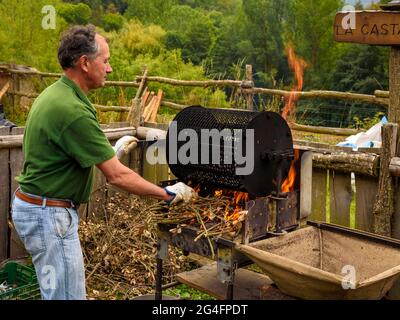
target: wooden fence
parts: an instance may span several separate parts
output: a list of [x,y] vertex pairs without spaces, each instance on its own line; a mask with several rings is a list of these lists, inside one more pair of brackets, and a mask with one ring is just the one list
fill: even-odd
[[[312,214],[310,219],[330,222],[372,232],[376,230],[376,217],[389,218],[389,235],[400,238],[400,220],[397,215],[400,211],[399,190],[395,177],[388,178],[387,174],[391,160],[397,153],[384,148],[367,152],[347,152],[343,155],[343,150],[315,144],[296,142],[300,145],[307,145],[313,152],[312,201]],[[11,198],[16,186],[14,178],[20,172],[23,161],[21,146],[23,128],[0,128],[0,261],[8,257],[15,258],[24,254],[17,237],[9,224],[9,211]],[[154,77],[146,77],[146,82],[156,82],[174,85],[207,87],[212,86],[229,86],[239,88],[247,95],[247,109],[253,109],[252,96],[257,93],[286,97],[292,93],[287,91],[259,88],[255,88],[249,70],[246,79],[242,81],[227,80],[187,81]],[[150,181],[156,183],[170,177],[167,166],[151,166],[146,161],[144,145],[134,151],[128,158],[126,164]],[[28,82],[21,85],[21,77],[33,76],[44,77],[59,77],[59,74],[42,73],[34,71],[8,69],[0,74],[0,84],[5,81],[7,72],[18,85],[12,84],[10,94],[16,104],[20,98],[32,99],[38,95],[34,91],[26,92]],[[104,206],[115,191],[106,187],[105,179],[100,172],[96,172],[92,197],[88,205],[80,209],[80,216],[89,217],[95,212],[102,212]],[[361,95],[333,92],[314,91],[296,93],[302,98],[333,98],[368,102],[388,106],[389,101],[387,92],[376,92],[376,96]],[[301,131],[331,133],[342,135],[350,135],[357,131],[347,129],[319,128],[293,124],[291,129]],[[112,143],[119,137],[135,130],[133,127],[114,131],[109,127],[103,128]],[[129,87],[138,87],[143,78],[138,76],[135,82],[107,82],[107,85]],[[129,112],[131,107],[95,106],[101,111],[112,111]],[[164,105],[177,110],[187,107],[171,101],[163,101]],[[16,135],[15,140],[9,138],[1,148],[1,136]],[[395,203],[390,207],[380,199],[388,199],[387,203]],[[397,132],[393,139],[396,141]]]
[[[147,76],[147,70],[145,70],[142,76],[137,76],[135,81],[106,81],[106,87],[138,88],[143,84],[154,83],[185,87],[216,88],[230,87],[241,91],[246,100],[247,110],[254,110],[254,95],[260,95],[277,96],[285,99],[295,94],[299,99],[334,99],[342,101],[352,101],[363,102],[388,107],[390,101],[388,92],[376,90],[375,95],[359,94],[344,92],[316,90],[305,92],[297,92],[265,88],[259,88],[254,85],[251,65],[247,65],[245,79],[241,80],[206,80],[202,81],[192,80],[180,80],[154,76]],[[62,74],[56,73],[40,72],[36,70],[21,66],[0,65],[0,88],[8,81],[10,81],[10,88],[7,94],[11,104],[16,108],[27,110],[32,102],[38,95],[38,93],[32,79],[59,78]],[[292,123],[292,130],[304,132],[342,136],[348,136],[359,132],[362,130],[353,129],[331,128],[300,125]],[[117,112],[128,113],[133,108],[130,106],[111,106],[95,105],[98,111],[103,112]],[[182,110],[188,106],[167,99],[163,99],[160,105],[175,110]]]
[[[312,194],[312,213],[309,219],[328,222],[372,232],[374,231],[373,224],[374,207],[379,196],[379,165],[381,158],[382,149],[365,150],[354,152],[325,145],[296,141],[294,145],[310,149],[313,153]],[[14,179],[21,171],[23,162],[23,156],[21,147],[23,128],[15,128],[11,129],[2,127],[0,131],[0,197],[0,261],[7,258],[17,258],[24,257],[26,253],[10,222],[10,208],[12,197],[17,185]],[[167,165],[150,165],[145,158],[146,145],[143,143],[124,160],[124,164],[131,168],[153,183],[158,183],[172,178]],[[104,207],[117,190],[106,184],[105,179],[101,172],[96,169],[92,195],[89,203],[79,209],[81,218],[90,218],[96,215],[103,215]],[[129,134],[135,134],[135,128],[126,128],[127,123],[115,123],[102,127],[112,144],[120,137]],[[395,238],[400,236],[400,230],[397,209],[392,224],[392,234]],[[165,125],[152,125],[165,130]],[[3,141],[13,142],[8,145]],[[396,205],[400,205],[399,200]]]
[[[22,136],[24,128],[16,128],[0,127],[0,262],[8,258],[15,259],[21,258],[27,256],[23,246],[11,224],[10,208],[14,192],[18,186],[15,177],[19,175],[22,169],[24,159],[22,151]],[[115,193],[115,189],[106,184],[105,176],[97,169],[96,170],[91,199],[89,203],[80,207],[79,212],[81,218],[87,219],[94,216],[95,214],[100,215],[104,212],[104,207]],[[169,170],[167,165],[160,165],[154,168],[149,164],[143,156],[146,145],[141,143],[130,155],[123,160],[124,164],[137,172],[150,181],[155,182],[169,179]],[[108,125],[102,125],[104,131],[110,142],[114,144],[116,140],[125,135],[136,135],[135,128],[131,127],[127,127],[127,123],[116,123]],[[156,126],[152,127],[166,128],[162,125]]]

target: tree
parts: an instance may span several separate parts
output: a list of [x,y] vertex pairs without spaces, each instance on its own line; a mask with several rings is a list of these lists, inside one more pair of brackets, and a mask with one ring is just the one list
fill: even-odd
[[233,16],[222,17],[219,27],[216,34],[216,38],[210,51],[209,64],[211,69],[208,73],[217,73],[221,74],[225,77],[235,77],[234,73],[229,72],[228,70],[239,61],[244,61],[248,63],[253,63],[254,59],[253,57],[254,49],[250,40],[246,40],[246,33],[245,29],[246,27],[244,14],[242,10],[238,10],[236,14]]
[[179,0],[128,0],[127,2],[128,6],[125,15],[127,19],[135,18],[146,24],[160,24],[160,22],[164,20],[166,14],[172,6],[177,4]]
[[124,27],[118,35],[119,41],[130,55],[134,57],[140,54],[148,54],[153,56],[157,56],[163,48],[163,40],[166,33],[160,26],[156,25],[152,25],[144,26],[140,21],[130,20]]
[[88,24],[92,16],[92,12],[91,8],[87,5],[83,3],[74,4],[65,3],[61,4],[57,7],[58,14],[65,19],[68,23],[73,24],[84,25]]
[[161,25],[168,31],[166,41],[167,49],[181,49],[182,55],[185,61],[190,61],[196,64],[200,64],[208,56],[214,37],[215,39],[213,24],[209,17],[205,15],[202,11],[193,9],[190,6],[172,6]]
[[56,29],[46,29],[42,27],[42,21],[45,16],[41,11],[44,6],[49,5],[56,7],[60,4],[60,0],[38,0],[34,2],[29,0],[21,0],[17,1],[4,1],[0,2],[0,60],[13,63],[28,65],[44,71],[61,71],[57,59],[57,50],[60,33],[68,26],[61,16],[56,16]]
[[110,31],[118,31],[122,28],[124,23],[124,19],[121,15],[113,13],[108,13],[103,15],[102,25],[105,31],[109,32]]
[[284,78],[287,73],[287,63],[283,53],[285,48],[282,36],[284,23],[290,13],[291,1],[287,1],[283,6],[281,0],[248,0],[243,2],[243,10],[246,18],[245,22],[246,24],[245,30],[247,39],[251,42],[253,48],[253,59],[252,64],[262,85],[275,85],[275,80]]
[[242,1],[240,0],[180,0],[179,3],[181,5],[187,5],[193,8],[200,8],[204,9],[208,11],[213,11],[213,10],[222,12],[225,14],[227,14],[231,15],[235,13],[236,9],[240,6]]
[[330,0],[318,1],[318,3],[314,0],[293,0],[291,14],[285,26],[286,36],[286,42],[292,42],[296,49],[296,53],[308,62],[307,77],[305,83],[312,87],[319,86],[322,90],[321,85],[327,84],[331,68],[340,53],[340,44],[333,41],[333,25],[334,17],[337,11],[342,8],[344,4],[342,0]]

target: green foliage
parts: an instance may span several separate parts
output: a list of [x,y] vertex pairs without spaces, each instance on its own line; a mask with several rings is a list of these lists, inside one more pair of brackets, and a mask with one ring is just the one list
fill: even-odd
[[235,77],[234,73],[230,72],[231,66],[236,65],[238,61],[251,62],[253,57],[254,49],[251,41],[245,38],[246,31],[245,30],[245,18],[243,11],[239,10],[234,16],[224,17],[220,23],[220,26],[217,31],[216,38],[211,49],[209,60],[209,67],[210,69],[209,74],[221,74],[217,77]]
[[36,68],[40,70],[53,71],[60,71],[57,59],[57,50],[60,33],[65,29],[66,23],[62,17],[57,16],[55,30],[42,28],[42,21],[45,16],[40,10],[47,5],[52,5],[56,7],[60,4],[60,0],[39,0],[35,1],[23,0],[18,1],[4,1],[0,2],[0,60],[5,62],[28,65]]
[[342,0],[325,0],[317,3],[313,0],[293,0],[291,10],[293,13],[289,15],[289,19],[285,25],[285,42],[295,44],[296,53],[308,62],[308,66],[305,83],[310,87],[318,87],[323,90],[326,83],[333,64],[337,57],[339,52],[340,44],[333,41],[333,23],[335,15],[338,9],[343,7],[344,4]]
[[[159,26],[152,25],[146,26],[137,21],[129,21],[119,33],[115,32],[109,33],[111,58],[110,61],[114,71],[109,78],[111,80],[122,80],[133,79],[142,72],[143,65],[148,67],[149,75],[166,77],[185,80],[201,80],[206,79],[203,68],[184,61],[180,50],[166,50],[163,41],[165,31]],[[156,93],[159,88],[163,90],[165,99],[176,101],[185,104],[198,104],[227,107],[226,98],[224,91],[216,90],[186,87],[180,87],[150,83],[150,89]],[[130,99],[135,95],[135,89],[124,89],[107,87],[92,93],[90,97],[95,103],[106,105],[130,105]],[[162,109],[162,113],[167,113],[166,109]],[[169,116],[173,116],[176,112],[171,112]]]
[[[8,62],[32,66],[42,71],[59,72],[57,49],[60,34],[71,24],[93,23],[110,38],[111,60],[114,71],[110,76],[110,80],[131,80],[141,73],[143,65],[147,65],[150,74],[180,79],[230,78],[242,80],[246,63],[252,65],[255,84],[262,87],[288,89],[293,85],[293,72],[289,69],[285,49],[289,43],[294,47],[297,55],[307,61],[304,90],[323,89],[371,94],[377,89],[388,90],[388,48],[361,46],[333,42],[332,25],[335,13],[343,7],[345,0],[287,0],[63,0],[38,0],[33,2],[26,0],[0,0],[0,60]],[[300,100],[297,104],[296,118],[298,122],[307,124],[338,127],[357,126],[370,121],[380,112],[387,112],[380,106],[334,100]],[[224,107],[231,105],[243,106],[245,101],[240,90],[230,89],[221,90],[171,86],[152,83],[151,90],[164,89],[166,99],[182,103]],[[111,105],[129,105],[137,89],[106,87],[89,96],[95,103]],[[58,10],[56,30],[46,30],[41,27],[43,16],[40,9],[45,5],[54,5]],[[260,95],[255,98],[256,107],[260,110],[267,109],[279,112],[284,102],[280,99]],[[173,111],[162,108],[167,117],[173,116]]]
[[163,46],[162,41],[166,33],[161,27],[157,25],[153,25],[145,26],[138,21],[133,20],[127,23],[121,32],[118,36],[122,44],[131,56],[136,56],[140,54],[150,54],[154,56],[160,53]]
[[151,23],[159,24],[166,17],[167,13],[173,5],[177,4],[178,0],[127,0],[128,6],[125,15],[128,19],[135,18],[146,24]]
[[167,49],[181,49],[183,58],[187,61],[191,61],[195,64],[201,64],[202,61],[207,58],[214,36],[213,24],[209,17],[202,12],[198,10],[193,9],[188,6],[181,6],[172,6],[161,25],[168,31],[169,29],[166,41]]
[[124,19],[121,15],[113,13],[107,13],[103,15],[102,25],[105,31],[109,32],[110,31],[118,31],[121,29],[122,29],[124,23]]
[[180,0],[179,3],[181,5],[187,5],[193,8],[200,8],[204,9],[208,11],[219,11],[225,14],[233,14],[237,8],[241,5],[241,1],[239,0]]
[[381,112],[377,112],[376,114],[371,117],[369,117],[361,119],[357,116],[354,116],[353,120],[353,124],[350,126],[357,129],[364,129],[368,130],[369,129],[381,121],[381,120],[385,115],[385,113]]
[[91,8],[87,5],[83,3],[73,4],[65,3],[58,5],[57,10],[58,14],[62,17],[70,24],[84,25],[88,24],[92,16],[92,12]]
[[163,294],[180,298],[182,300],[216,300],[216,299],[207,294],[191,288],[185,285],[181,284],[173,288],[168,289],[163,292]]

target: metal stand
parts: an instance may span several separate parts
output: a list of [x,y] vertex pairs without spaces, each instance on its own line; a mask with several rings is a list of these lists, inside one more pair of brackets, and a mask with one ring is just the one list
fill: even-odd
[[163,265],[163,260],[165,260],[168,256],[168,245],[167,241],[161,238],[158,240],[157,251],[157,264],[156,275],[155,296],[155,300],[162,300],[162,285]]
[[157,264],[156,279],[156,283],[155,300],[162,300],[162,282],[163,264],[163,260],[158,258],[157,259]]
[[234,292],[233,290],[234,288],[233,283],[229,283],[227,289],[227,291],[226,300],[231,301],[233,301],[233,296]]

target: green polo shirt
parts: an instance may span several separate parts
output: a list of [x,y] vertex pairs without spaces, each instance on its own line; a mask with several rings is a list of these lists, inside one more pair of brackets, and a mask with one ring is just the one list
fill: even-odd
[[88,202],[91,191],[95,165],[110,159],[115,155],[114,151],[100,127],[96,115],[96,111],[80,88],[71,80],[64,76],[62,78],[42,92],[40,96],[35,100],[28,117],[23,142],[23,149],[25,160],[22,172],[16,179],[23,191],[29,193],[49,198],[68,199],[80,203]]

